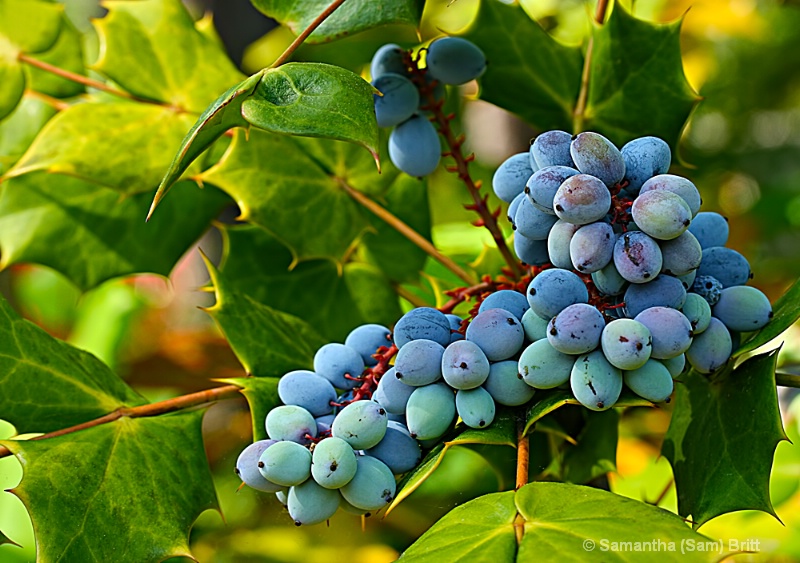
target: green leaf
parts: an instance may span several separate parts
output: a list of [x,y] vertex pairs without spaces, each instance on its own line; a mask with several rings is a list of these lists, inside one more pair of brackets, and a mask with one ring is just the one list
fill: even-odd
[[511,410],[502,410],[496,417],[494,422],[489,427],[482,429],[476,429],[461,427],[457,427],[453,437],[434,447],[426,456],[418,466],[404,477],[398,485],[396,495],[386,512],[386,516],[398,505],[420,487],[424,481],[428,479],[439,466],[448,450],[455,446],[464,445],[488,445],[516,447],[516,420]]
[[[417,26],[423,11],[424,0],[382,0],[379,7],[373,5],[374,0],[349,0],[336,9],[309,37],[308,43],[318,43],[338,39],[374,27],[389,24],[406,24]],[[303,31],[331,4],[331,0],[251,0],[254,6],[264,14],[287,26],[297,35]]]
[[191,121],[188,116],[157,105],[125,102],[80,103],[58,113],[44,128],[24,155],[5,176],[12,177],[39,170],[70,175],[128,195],[151,190],[157,185],[170,161],[170,155],[183,136]]
[[[61,31],[54,45],[44,52],[37,55],[38,60],[79,75],[85,75],[82,40],[81,35],[64,15],[61,24]],[[33,66],[26,66],[30,83],[30,89],[58,98],[66,98],[76,96],[86,91],[83,84],[56,75]]]
[[774,452],[778,443],[786,438],[782,425],[774,377],[777,351],[750,358],[733,371],[726,370],[712,380],[691,370],[683,379],[683,384],[676,386],[675,409],[661,450],[672,466],[677,489],[679,514],[688,517],[698,526],[721,514],[744,509],[760,510],[775,516],[769,494],[769,481]]
[[17,543],[12,540],[1,531],[0,532],[0,545],[6,544],[10,544],[18,547],[22,547],[21,545]]
[[732,354],[734,358],[754,350],[768,343],[781,334],[800,318],[800,280],[797,280],[773,305],[773,316],[766,326],[756,332],[748,339]]
[[18,433],[40,432],[45,433],[75,425],[107,414],[121,407],[145,404],[144,399],[129,387],[103,363],[92,355],[53,337],[32,323],[18,316],[5,300],[0,297],[0,384],[4,392],[0,395],[0,418],[13,424]]
[[[720,543],[711,544],[709,539],[691,530],[678,516],[663,509],[605,491],[583,486],[559,483],[542,482],[525,485],[516,494],[516,505],[524,521],[524,533],[517,556],[517,562],[536,560],[641,562],[656,560],[660,562],[715,561],[721,560]],[[689,551],[688,546],[706,547],[712,544],[714,551]],[[631,542],[630,548],[626,545],[618,546],[622,542]]]
[[5,181],[0,188],[0,248],[2,252],[1,268],[5,268],[14,263],[33,262],[49,266],[64,274],[84,291],[110,278],[135,273],[148,272],[167,275],[177,261],[202,234],[229,200],[224,194],[211,187],[199,191],[194,184],[184,182],[159,216],[148,224],[143,221],[150,200],[148,193],[124,197],[116,191],[62,175],[36,172]]
[[595,28],[593,49],[589,81],[588,103],[584,123],[586,129],[598,131],[620,146],[630,140],[643,135],[653,135],[663,139],[675,148],[685,123],[699,99],[686,80],[683,70],[680,46],[680,27],[683,19],[669,24],[655,24],[635,18],[617,2],[605,25]]
[[[427,259],[427,254],[393,227],[370,213],[369,219],[373,229],[364,234],[362,245],[368,260],[375,264],[393,281],[413,283],[418,280]],[[400,175],[385,194],[385,208],[426,239],[431,240],[431,216],[428,195],[427,183],[406,175]]]
[[331,260],[307,260],[292,267],[294,259],[287,248],[262,228],[250,225],[222,226],[225,254],[220,270],[224,274],[229,289],[248,296],[260,303],[303,319],[331,341],[343,341],[349,331],[361,324],[370,322],[391,325],[401,316],[397,297],[386,279],[373,267],[360,264],[348,263],[340,270]]
[[0,175],[5,174],[24,153],[36,137],[39,132],[51,117],[56,114],[56,110],[46,103],[34,98],[26,97],[7,118],[0,123]]
[[251,130],[249,139],[239,130],[223,160],[200,176],[201,180],[218,186],[234,198],[241,212],[240,219],[262,226],[290,249],[297,260],[320,258],[340,260],[368,224],[360,207],[341,186],[341,181],[348,181],[357,189],[370,178],[378,182],[386,182],[373,169],[370,176],[363,173],[366,158],[357,155],[355,145],[327,140],[305,139]]
[[261,378],[251,377],[249,378],[242,378],[220,379],[219,381],[239,386],[248,403],[251,414],[253,430],[253,441],[268,439],[265,426],[265,419],[268,412],[281,404],[277,391],[278,378]]
[[313,357],[317,349],[328,342],[315,329],[300,318],[273,309],[254,300],[248,296],[231,289],[226,276],[220,272],[206,258],[206,264],[215,290],[216,304],[206,310],[214,319],[227,339],[233,351],[248,373],[258,377],[279,377],[292,369],[313,369]]
[[108,16],[94,21],[100,40],[100,57],[93,68],[107,76],[123,89],[137,96],[162,102],[190,112],[200,113],[224,90],[241,81],[242,77],[216,40],[199,31],[180,0],[111,0],[103,4],[109,11]]
[[517,548],[514,525],[517,514],[514,491],[509,491],[481,496],[454,509],[437,522],[403,553],[398,561],[403,563],[412,562],[486,562],[491,561],[497,563],[514,561]]
[[196,159],[229,129],[239,126],[244,127],[248,125],[241,114],[241,106],[244,100],[253,92],[260,78],[260,72],[233,86],[217,98],[201,115],[182,140],[178,151],[174,156],[160,184],[152,202],[148,215],[148,221],[157,206],[166,194]]
[[595,478],[610,472],[616,471],[616,459],[618,436],[619,413],[613,409],[600,412],[586,411],[586,424],[578,439],[578,443],[574,446],[567,444],[565,452],[560,464],[560,474],[564,481],[577,484],[584,484]]
[[24,71],[18,58],[19,54],[35,54],[49,49],[57,40],[61,29],[61,16],[64,8],[57,4],[35,0],[0,0],[0,85],[0,121],[12,112],[22,98],[26,84]]
[[[653,552],[658,552],[657,561],[716,561],[720,556],[718,542],[714,551],[683,551],[689,545],[710,546],[709,539],[689,529],[679,517],[662,509],[600,490],[572,484],[539,482],[526,485],[519,490],[489,494],[470,501],[454,509],[435,524],[402,554],[400,562],[483,561],[497,563],[539,561],[653,561]],[[620,546],[619,542],[631,542],[630,546]],[[522,534],[519,546],[516,537],[518,532]]]
[[519,5],[508,5],[496,0],[481,0],[477,17],[464,37],[472,41],[482,49],[488,60],[487,70],[481,79],[481,98],[519,115],[523,119],[540,130],[561,129],[569,131],[572,125],[573,108],[578,97],[583,59],[579,48],[564,46],[556,41],[525,13]]
[[277,68],[265,70],[255,91],[242,103],[242,115],[246,121],[259,128],[281,134],[328,138],[356,143],[369,149],[378,164],[378,128],[375,115],[373,95],[375,91],[371,85],[359,76],[348,70],[336,66],[318,63],[287,63]]
[[114,422],[43,441],[7,441],[2,443],[12,451],[23,466],[23,481],[12,492],[22,500],[31,515],[37,544],[37,560],[43,563],[59,561],[110,561],[125,562],[160,561],[173,556],[191,557],[188,542],[189,528],[201,512],[218,507],[211,475],[205,455],[201,429],[203,410],[163,416],[133,419],[125,417]]
[[[574,397],[571,392],[563,390],[554,390],[549,392],[539,393],[535,396],[534,403],[529,409],[525,429],[525,433],[530,432],[534,425],[543,417],[567,404],[579,406],[583,407]],[[619,399],[614,406],[619,408],[638,406],[643,406],[652,407],[653,403],[639,397],[628,390],[624,389]]]

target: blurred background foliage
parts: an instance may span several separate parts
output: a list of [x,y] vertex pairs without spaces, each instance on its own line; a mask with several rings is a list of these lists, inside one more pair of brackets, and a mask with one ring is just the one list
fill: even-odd
[[[731,222],[730,245],[748,257],[757,276],[753,282],[774,300],[800,273],[800,2],[768,0],[624,0],[638,18],[664,22],[685,16],[682,32],[685,71],[691,85],[704,97],[683,134],[676,172],[692,179],[703,193],[705,209],[721,211]],[[209,317],[197,307],[209,306],[213,298],[202,289],[208,276],[195,249],[182,259],[168,279],[146,275],[111,281],[83,295],[59,274],[38,266],[16,266],[0,274],[0,290],[23,315],[57,336],[96,354],[151,400],[209,387],[209,379],[241,376],[241,367]],[[224,516],[205,512],[192,530],[192,548],[199,561],[236,562],[350,561],[354,563],[390,561],[450,508],[478,495],[509,487],[514,452],[507,448],[484,457],[478,448],[454,447],[434,475],[386,520],[338,514],[329,524],[295,529],[275,498],[247,488],[237,493],[239,482],[232,470],[237,453],[251,440],[249,414],[243,399],[211,406],[205,419],[206,444]],[[772,499],[783,525],[767,514],[747,511],[718,517],[700,530],[713,538],[760,539],[760,553],[736,556],[736,561],[800,561],[800,449],[785,442],[778,446],[772,478]],[[608,476],[613,491],[676,511],[676,499],[669,463],[658,455],[670,415],[666,409],[630,409],[621,416],[615,471]],[[220,0],[187,4],[198,17],[210,13],[233,60],[248,74],[270,64],[293,38],[290,33],[257,13],[246,0]],[[460,124],[478,158],[474,175],[489,182],[493,168],[507,156],[525,149],[536,132],[510,115],[477,99],[474,85],[463,90]],[[453,176],[440,171],[429,180],[434,242],[448,253],[475,258],[478,270],[497,271],[496,256],[483,251],[487,233],[467,226],[472,217],[460,207],[467,197]],[[378,46],[391,40],[410,47],[420,43],[416,34],[406,29],[385,28],[364,33],[331,44],[302,47],[295,59],[331,62],[361,72]],[[522,0],[523,9],[558,40],[572,45],[583,43],[589,31],[593,3],[580,0]],[[22,504],[10,494],[0,496],[0,528],[23,547],[0,545],[0,561],[11,563],[34,560],[33,531]],[[420,38],[426,42],[444,30],[457,31],[468,24],[478,4],[475,0],[427,0]],[[103,15],[95,0],[65,0],[68,16],[85,38],[87,59],[93,61],[97,48],[89,18]],[[796,445],[800,437],[800,400],[782,390],[782,406],[788,434]],[[548,473],[550,434],[538,433],[533,438],[532,478]],[[789,330],[780,361],[789,370],[800,361],[798,330]],[[15,486],[22,475],[16,460],[0,459],[0,485],[4,489]],[[199,245],[216,260],[222,253],[219,232],[209,232]],[[13,428],[0,421],[0,439],[13,434]],[[426,295],[426,288],[405,287],[410,293]],[[446,278],[432,265],[427,273]]]

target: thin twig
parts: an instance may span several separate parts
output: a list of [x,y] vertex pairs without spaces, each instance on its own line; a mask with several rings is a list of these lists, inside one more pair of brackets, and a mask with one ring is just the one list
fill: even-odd
[[167,107],[176,111],[181,112],[186,111],[181,108],[158,101],[139,97],[122,90],[112,87],[105,83],[61,68],[29,56],[21,52],[18,56],[19,61],[74,82],[123,98],[133,101]]
[[401,234],[468,284],[474,284],[477,280],[469,274],[451,259],[442,253],[430,242],[397,217],[362,193],[352,187],[343,179],[337,178],[338,182],[353,199],[391,226]]
[[294,52],[316,28],[324,22],[337,8],[343,4],[345,0],[334,0],[313,22],[299,35],[270,67],[275,68],[286,62]]
[[786,387],[796,388],[800,388],[800,375],[791,374],[782,372],[777,372],[775,375],[776,381],[776,385]]
[[62,111],[70,107],[71,104],[65,101],[34,90],[26,90],[24,96],[41,101],[52,107],[58,111]]
[[[124,417],[134,418],[154,416],[168,413],[225,399],[229,399],[239,395],[240,389],[237,385],[227,385],[193,393],[150,404],[133,407],[123,407],[101,417],[83,423],[31,438],[34,441],[57,437],[100,425],[109,423]],[[0,445],[0,458],[9,456],[12,452],[7,448]]]
[[[588,97],[589,83],[594,41],[593,35],[589,37],[581,78],[581,85],[573,116],[573,133],[578,134],[583,130],[583,126]],[[596,9],[594,17],[594,22],[598,25],[603,25],[608,7],[608,0],[599,0]]]

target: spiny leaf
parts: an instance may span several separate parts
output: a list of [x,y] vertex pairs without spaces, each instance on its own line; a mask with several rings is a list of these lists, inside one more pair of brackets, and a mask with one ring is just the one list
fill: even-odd
[[262,228],[250,225],[222,227],[225,253],[220,269],[225,276],[228,288],[273,308],[303,319],[331,341],[343,341],[349,331],[362,323],[394,324],[401,314],[397,298],[387,279],[373,267],[364,264],[348,263],[340,270],[331,260],[308,260],[291,267],[294,260],[289,249]]
[[769,496],[769,479],[775,448],[780,441],[786,439],[778,405],[774,373],[777,357],[777,351],[747,359],[738,369],[725,371],[712,379],[692,371],[682,378],[682,384],[677,386],[674,413],[663,443],[662,452],[672,465],[678,496],[678,512],[699,526],[718,515],[737,510],[754,509],[775,515]]
[[50,120],[24,155],[5,176],[12,177],[38,170],[66,174],[128,194],[152,190],[158,183],[165,168],[169,165],[171,153],[182,138],[191,121],[188,116],[157,105],[122,102],[79,103],[61,112]]
[[4,174],[23,155],[47,121],[58,112],[51,106],[37,99],[26,97],[22,101],[8,117],[0,123],[0,175]]
[[[406,24],[417,26],[422,13],[424,0],[382,0],[379,7],[375,7],[374,0],[349,0],[336,9],[309,37],[308,43],[316,43],[329,41],[346,36],[374,27],[389,24]],[[331,0],[251,0],[254,6],[261,12],[287,26],[297,35],[304,30],[331,4]]]
[[617,410],[611,409],[603,412],[586,411],[586,424],[578,439],[577,445],[566,445],[563,457],[560,461],[559,473],[564,481],[577,484],[584,484],[595,478],[616,470],[616,462],[619,416]]
[[336,66],[318,63],[288,63],[277,68],[265,70],[254,92],[242,103],[242,115],[247,122],[264,130],[284,134],[327,138],[357,143],[367,148],[378,163],[378,128],[375,115],[373,96],[374,90],[369,83],[350,71]]
[[516,419],[510,411],[504,410],[497,415],[492,425],[483,429],[474,429],[466,427],[457,427],[452,438],[446,440],[432,449],[417,467],[404,477],[397,487],[397,492],[386,513],[387,515],[399,504],[419,488],[422,484],[439,466],[448,450],[454,446],[471,444],[490,445],[498,445],[516,447]]
[[765,327],[755,333],[747,340],[732,354],[734,358],[754,350],[766,344],[781,334],[800,318],[800,280],[797,280],[775,303],[773,307],[773,316]]
[[0,532],[0,545],[6,544],[10,544],[19,547],[23,547],[17,543],[12,540],[1,531]]
[[585,115],[585,128],[600,132],[620,146],[631,139],[645,135],[652,135],[662,138],[674,148],[685,124],[699,98],[690,87],[683,72],[680,45],[680,28],[682,20],[667,24],[655,24],[635,18],[617,2],[605,25],[595,28],[589,83],[588,103]]
[[0,85],[0,121],[12,112],[22,98],[26,85],[26,80],[23,68],[18,58],[20,54],[35,54],[47,50],[57,41],[61,28],[63,7],[57,4],[35,0],[0,0]]
[[165,103],[190,112],[202,112],[223,90],[242,80],[242,75],[235,67],[219,43],[197,29],[195,23],[180,0],[109,0],[103,5],[110,10],[107,16],[94,22],[100,39],[100,58],[93,67],[108,77],[126,91],[140,97]]
[[22,500],[31,516],[37,541],[37,561],[44,563],[59,561],[108,561],[125,562],[160,561],[173,556],[191,557],[188,544],[188,531],[200,512],[218,507],[211,475],[205,455],[201,430],[203,410],[148,418],[124,419],[44,441],[7,441],[2,443],[12,451],[23,466],[23,481],[12,492]]
[[[378,175],[370,161],[359,155],[362,151],[353,144],[280,135],[251,130],[249,141],[242,131],[238,131],[227,153],[219,163],[201,175],[201,180],[220,187],[235,199],[241,212],[241,218],[266,229],[289,248],[298,261],[321,257],[339,261],[368,224],[363,212],[341,186],[340,181],[350,181],[358,189],[368,182],[373,190],[391,180]],[[364,165],[372,167],[370,174],[364,174]]]
[[249,374],[259,377],[279,377],[293,369],[312,369],[314,352],[328,342],[302,319],[273,309],[254,300],[248,296],[230,289],[226,276],[220,272],[206,258],[206,265],[209,271],[216,295],[216,304],[206,310],[216,321],[237,357]]
[[[82,36],[62,13],[61,30],[56,41],[47,51],[37,54],[36,59],[78,75],[85,75]],[[67,98],[79,95],[85,91],[84,85],[78,82],[61,77],[33,66],[25,66],[30,82],[30,89],[58,98]]]
[[267,413],[281,404],[277,391],[278,378],[262,378],[252,377],[250,378],[235,378],[218,380],[224,382],[239,386],[248,403],[251,414],[253,430],[253,441],[267,439],[265,420]]
[[96,357],[51,336],[32,323],[18,316],[5,300],[0,297],[0,385],[4,391],[0,394],[0,418],[12,423],[18,433],[40,432],[44,433],[75,425],[107,414],[121,407],[139,405],[146,402]]
[[66,176],[41,172],[33,172],[7,181],[0,185],[0,245],[3,269],[14,263],[32,262],[49,266],[63,273],[80,288],[86,290],[110,278],[134,273],[149,272],[167,275],[180,257],[198,239],[229,200],[225,195],[212,187],[200,190],[192,183],[181,184],[158,218],[147,225],[143,219],[150,198],[148,194],[122,196],[116,191]]
[[508,5],[496,0],[481,0],[478,15],[465,36],[483,50],[488,60],[487,70],[481,79],[481,98],[519,115],[523,119],[540,130],[571,128],[573,108],[578,97],[583,57],[579,48],[564,46],[556,41],[525,13],[519,5]]

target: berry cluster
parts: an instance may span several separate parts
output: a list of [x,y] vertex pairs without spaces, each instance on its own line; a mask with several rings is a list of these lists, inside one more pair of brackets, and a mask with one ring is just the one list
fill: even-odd
[[521,320],[532,343],[521,354],[518,365],[523,379],[535,388],[546,389],[569,384],[577,400],[593,411],[613,407],[625,385],[641,397],[656,402],[668,400],[673,388],[673,378],[682,372],[686,361],[700,373],[713,373],[728,361],[739,332],[761,329],[773,315],[768,298],[759,290],[744,285],[751,277],[749,264],[741,254],[724,246],[728,236],[727,221],[718,213],[700,212],[701,196],[693,183],[683,177],[667,174],[672,155],[666,142],[652,136],[635,139],[618,150],[606,137],[589,131],[573,137],[562,131],[550,131],[536,137],[529,152],[513,155],[498,168],[492,182],[496,195],[510,204],[508,216],[515,230],[514,247],[520,259],[527,264],[546,268],[533,278],[527,290],[528,309]]
[[481,50],[470,41],[456,37],[443,37],[432,42],[427,50],[425,68],[419,69],[417,60],[412,60],[408,52],[394,44],[383,45],[375,54],[371,63],[372,85],[381,93],[375,95],[375,109],[378,126],[383,127],[394,127],[389,137],[389,155],[392,162],[402,171],[412,176],[421,177],[432,173],[438,166],[442,154],[437,132],[426,114],[431,108],[431,100],[441,100],[444,96],[444,85],[460,85],[479,77],[486,69],[486,59]]

